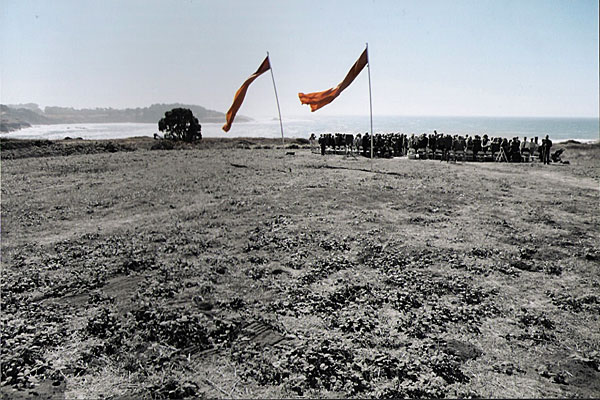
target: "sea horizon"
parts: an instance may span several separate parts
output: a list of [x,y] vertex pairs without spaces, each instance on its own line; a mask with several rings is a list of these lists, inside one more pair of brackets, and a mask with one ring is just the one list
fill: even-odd
[[[540,138],[548,134],[552,140],[559,142],[569,140],[592,142],[600,140],[600,119],[593,117],[520,117],[498,116],[490,117],[468,116],[373,116],[373,129],[375,133],[400,133],[411,134],[432,133],[435,129],[438,133],[498,136],[510,138],[515,136]],[[16,131],[0,135],[4,138],[61,140],[67,137],[95,140],[124,138],[140,136],[152,136],[159,132],[157,123],[72,123],[70,124],[36,125]],[[348,133],[353,134],[370,132],[370,116],[327,116],[303,115],[283,118],[284,138],[307,138],[313,133],[317,136],[322,133]],[[281,138],[279,119],[271,116],[264,116],[248,122],[235,122],[228,133],[221,130],[223,123],[201,122],[203,137],[252,137]]]

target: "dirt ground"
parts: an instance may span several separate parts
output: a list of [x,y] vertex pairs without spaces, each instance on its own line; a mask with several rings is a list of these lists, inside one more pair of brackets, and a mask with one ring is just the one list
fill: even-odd
[[313,154],[302,141],[282,150],[276,140],[205,140],[202,145],[151,151],[152,140],[136,139],[108,142],[71,141],[28,143],[3,141],[1,170],[2,308],[2,397],[9,398],[42,396],[59,398],[308,397],[562,397],[599,398],[600,390],[600,145],[567,144],[563,157],[570,165],[441,162],[430,160],[385,159]]

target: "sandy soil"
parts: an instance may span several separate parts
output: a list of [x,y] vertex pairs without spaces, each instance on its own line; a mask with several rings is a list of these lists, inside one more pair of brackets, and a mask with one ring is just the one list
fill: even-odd
[[308,148],[278,149],[276,140],[210,141],[184,149],[151,151],[152,141],[140,139],[127,141],[43,143],[36,147],[2,142],[2,396],[11,398],[39,393],[70,398],[122,397],[177,398],[189,396],[224,397],[600,397],[600,145],[564,145],[570,165],[463,163],[399,159],[369,160],[365,158],[314,154]]

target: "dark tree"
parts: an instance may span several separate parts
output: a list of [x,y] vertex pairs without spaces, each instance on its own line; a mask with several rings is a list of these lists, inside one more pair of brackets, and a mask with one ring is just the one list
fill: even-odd
[[165,112],[165,116],[158,122],[159,131],[164,132],[165,139],[180,140],[187,142],[193,142],[201,139],[201,125],[190,109],[182,108],[176,108],[169,111]]

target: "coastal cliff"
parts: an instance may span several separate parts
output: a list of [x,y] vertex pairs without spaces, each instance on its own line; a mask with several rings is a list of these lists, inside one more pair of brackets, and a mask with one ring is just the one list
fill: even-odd
[[[189,108],[201,122],[223,122],[226,114],[216,111],[207,109],[201,106],[176,103],[172,104],[154,104],[148,107],[138,108],[117,109],[109,108],[79,109],[67,107],[47,107],[43,110],[35,103],[14,105],[0,105],[0,132],[10,132],[34,125],[80,123],[112,123],[123,122],[146,123],[155,123],[163,117],[165,112],[177,107]],[[239,122],[250,121],[249,117],[239,116],[235,119]]]

